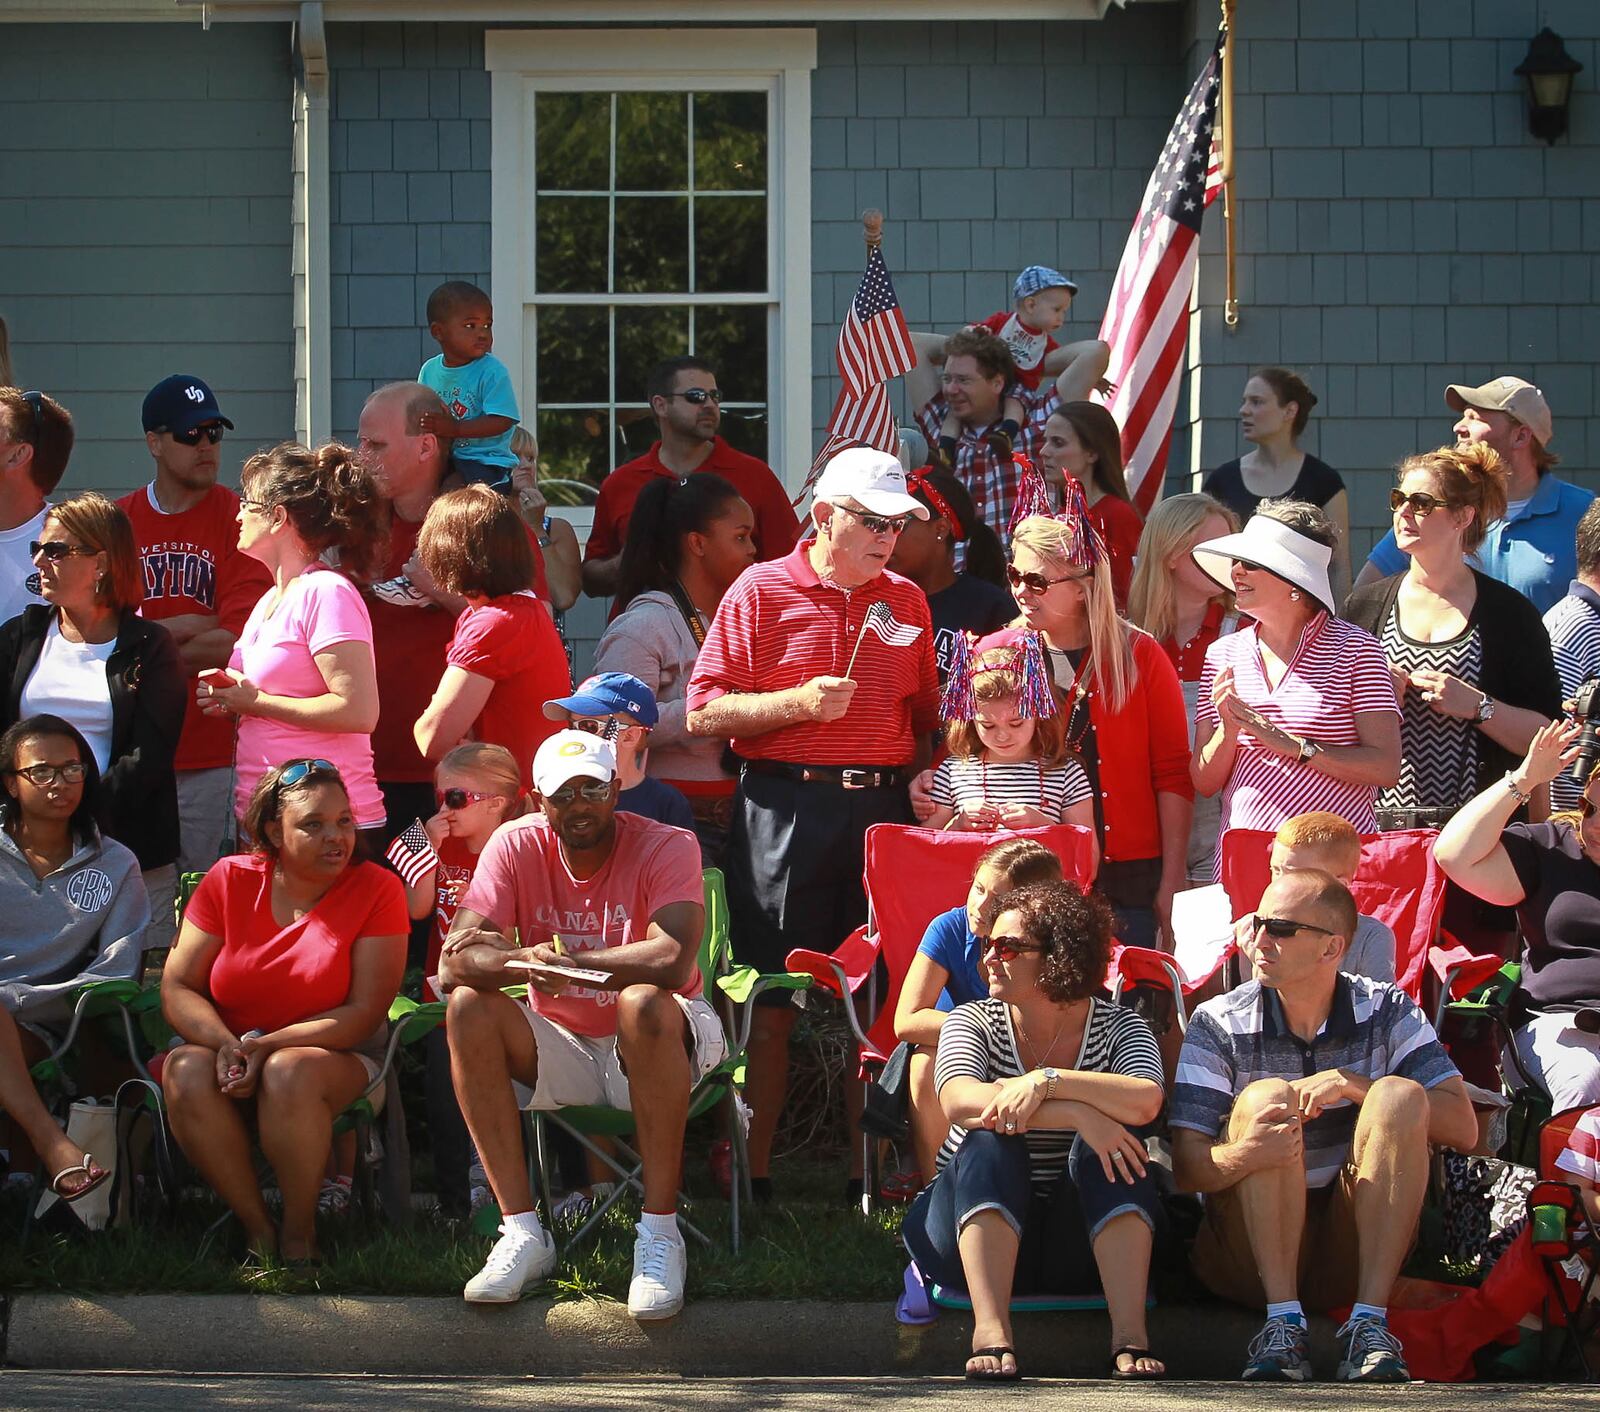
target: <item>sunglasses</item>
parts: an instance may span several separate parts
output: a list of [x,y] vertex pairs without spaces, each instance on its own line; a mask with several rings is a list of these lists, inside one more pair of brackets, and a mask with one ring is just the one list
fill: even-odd
[[223,439],[225,428],[218,424],[210,424],[192,428],[179,432],[164,427],[159,430],[171,436],[174,441],[184,446],[195,447],[204,439],[211,445],[216,445]]
[[1398,512],[1404,507],[1409,507],[1416,518],[1424,519],[1440,508],[1456,508],[1456,502],[1441,499],[1423,492],[1403,493],[1398,489],[1391,489],[1389,500],[1392,512]]
[[74,761],[59,765],[41,763],[7,772],[26,779],[36,787],[45,788],[59,782],[70,784],[82,783],[86,776],[86,767],[82,762]]
[[1067,582],[1079,582],[1092,578],[1092,571],[1049,578],[1035,572],[1024,573],[1012,565],[1008,565],[1006,572],[1007,581],[1013,589],[1025,587],[1035,594],[1045,594],[1050,587]]
[[609,795],[612,782],[593,780],[576,787],[568,786],[543,796],[544,800],[561,808],[571,805],[580,794],[585,801],[592,803],[602,803]]
[[342,783],[342,777],[336,765],[326,759],[316,758],[303,758],[290,762],[282,767],[278,779],[278,789],[292,788],[313,775],[326,775]]
[[614,717],[574,717],[569,720],[569,728],[585,733],[597,736],[607,741],[613,740],[625,726],[635,724],[632,720],[624,721]]
[[84,546],[71,545],[63,541],[54,540],[50,541],[32,541],[29,546],[30,558],[42,557],[53,563],[75,556],[92,557],[101,551]]
[[865,528],[874,535],[890,534],[897,535],[903,532],[912,516],[908,515],[886,517],[859,510],[852,509],[848,512]]
[[42,426],[42,410],[43,394],[38,391],[26,391],[21,394],[31,409],[31,433],[28,439],[31,444],[37,447],[39,442]]
[[1290,919],[1271,917],[1256,914],[1251,917],[1252,931],[1264,931],[1268,936],[1278,940],[1288,939],[1301,931],[1308,931],[1324,935],[1335,935],[1332,930]]
[[1043,953],[1044,947],[1040,944],[1028,942],[1017,936],[991,936],[984,943],[983,951],[985,956],[992,956],[997,960],[1004,962],[1010,961],[1025,953]]
[[700,405],[710,402],[720,406],[724,396],[720,390],[716,389],[691,388],[680,392],[669,393],[664,395],[668,399],[681,398],[693,405]]
[[503,795],[498,795],[460,788],[451,788],[436,792],[436,799],[441,806],[453,810],[462,809],[470,803],[481,802],[504,797]]

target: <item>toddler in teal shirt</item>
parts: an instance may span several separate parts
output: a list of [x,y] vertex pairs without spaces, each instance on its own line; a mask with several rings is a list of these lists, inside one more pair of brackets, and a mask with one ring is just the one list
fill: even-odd
[[504,492],[510,488],[510,474],[519,462],[510,442],[520,417],[510,372],[491,352],[493,313],[489,296],[473,284],[452,280],[437,287],[429,297],[426,310],[430,333],[442,351],[423,365],[416,380],[439,394],[449,412],[448,419],[433,413],[423,413],[421,430],[452,439],[452,457],[456,469],[466,483],[487,483]]

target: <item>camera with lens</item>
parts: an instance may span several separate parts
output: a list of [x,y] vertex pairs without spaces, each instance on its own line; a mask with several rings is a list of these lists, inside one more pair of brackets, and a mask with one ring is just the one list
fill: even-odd
[[1582,729],[1578,741],[1578,752],[1572,764],[1571,779],[1584,786],[1600,759],[1600,677],[1589,677],[1574,694],[1571,711],[1572,718],[1581,723]]

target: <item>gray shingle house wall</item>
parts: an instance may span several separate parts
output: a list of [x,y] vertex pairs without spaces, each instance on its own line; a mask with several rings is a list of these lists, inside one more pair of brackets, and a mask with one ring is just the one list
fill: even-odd
[[0,26],[0,311],[8,322],[17,379],[57,395],[75,414],[78,440],[65,486],[122,491],[147,479],[150,464],[140,436],[139,406],[148,387],[170,371],[193,371],[211,382],[236,428],[224,464],[233,474],[248,450],[290,434],[293,424],[290,258],[290,49],[287,25],[71,25],[11,24]]

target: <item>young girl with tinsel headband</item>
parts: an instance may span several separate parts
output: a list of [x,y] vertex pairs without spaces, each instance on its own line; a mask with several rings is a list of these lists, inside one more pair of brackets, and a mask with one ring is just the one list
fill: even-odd
[[933,812],[924,822],[926,827],[965,830],[1018,829],[1068,823],[1094,829],[1091,789],[1082,765],[1065,751],[1063,719],[1036,634],[1025,633],[1016,645],[973,655],[969,638],[959,644],[942,703],[950,754],[936,769],[932,785]]

